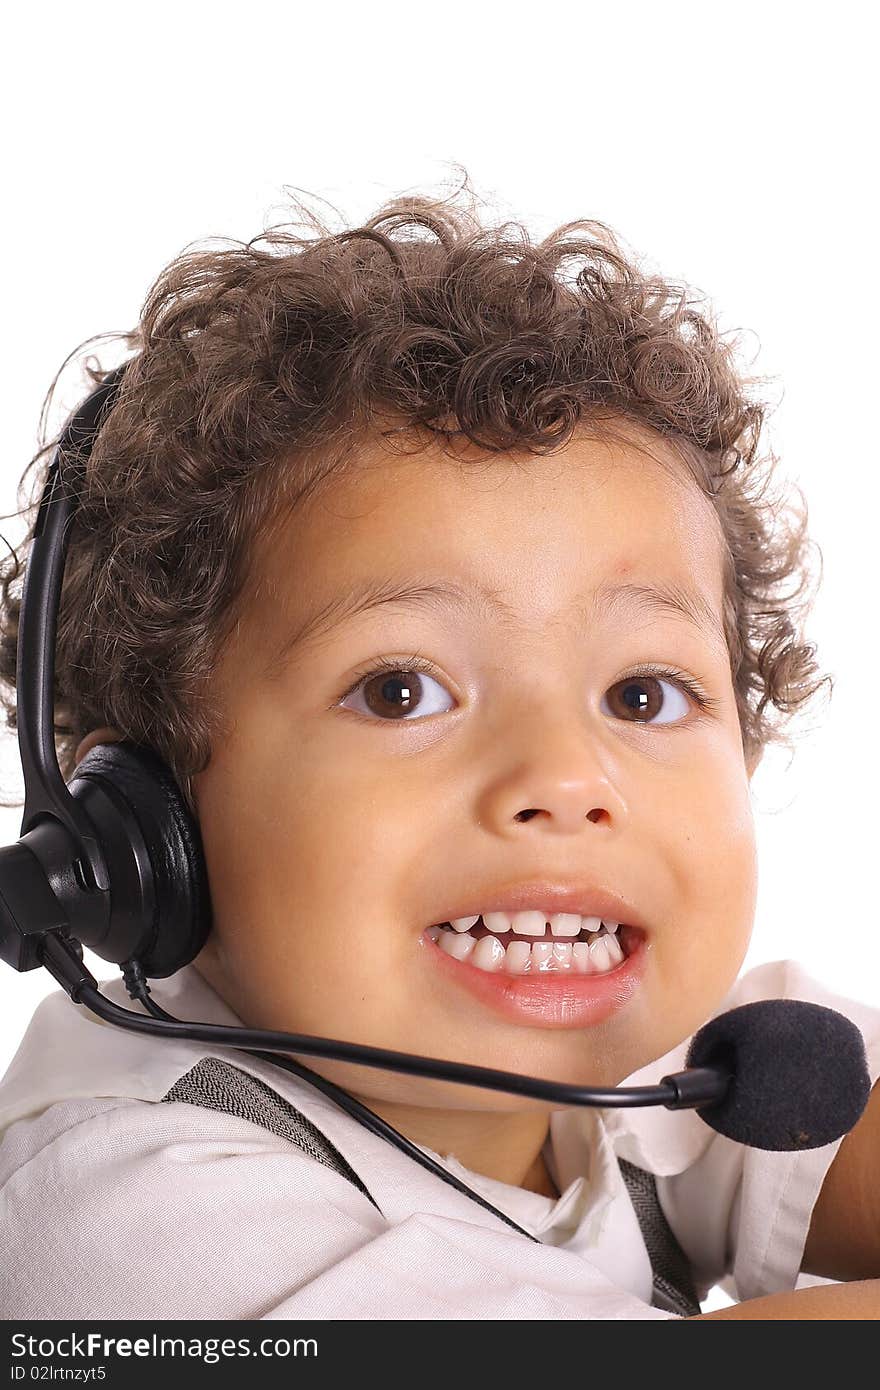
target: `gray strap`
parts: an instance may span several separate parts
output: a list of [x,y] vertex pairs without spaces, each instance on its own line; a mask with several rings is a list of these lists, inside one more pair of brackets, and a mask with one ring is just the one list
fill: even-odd
[[231,1113],[273,1132],[348,1179],[379,1209],[378,1205],[347,1161],[314,1124],[261,1080],[218,1058],[208,1056],[203,1058],[175,1083],[161,1099],[168,1102],[184,1102],[226,1113]]
[[686,1316],[698,1315],[701,1311],[688,1261],[664,1214],[657,1195],[654,1175],[619,1157],[618,1163],[640,1226],[652,1267],[654,1290],[653,1305]]
[[[216,1057],[205,1056],[172,1086],[161,1101],[183,1102],[239,1116],[280,1136],[350,1181],[380,1210],[374,1199],[347,1161],[315,1125],[260,1079]],[[701,1312],[688,1263],[660,1207],[653,1175],[620,1158],[619,1166],[637,1217],[653,1269],[654,1306],[687,1316]]]

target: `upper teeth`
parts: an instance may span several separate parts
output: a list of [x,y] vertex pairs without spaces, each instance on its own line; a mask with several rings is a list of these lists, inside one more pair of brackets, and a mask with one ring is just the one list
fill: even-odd
[[545,924],[549,922],[552,936],[575,938],[581,931],[598,932],[604,922],[607,934],[617,933],[619,923],[595,916],[566,913],[546,913],[536,910],[514,912],[490,912],[453,919],[451,925],[455,931],[462,933],[467,932],[481,916],[485,927],[492,934],[500,935],[509,932],[526,936],[544,936]]

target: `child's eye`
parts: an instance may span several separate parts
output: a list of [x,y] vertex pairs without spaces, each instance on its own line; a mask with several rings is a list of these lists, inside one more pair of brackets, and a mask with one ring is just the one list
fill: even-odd
[[430,674],[430,664],[415,656],[404,662],[382,662],[359,676],[355,684],[349,688],[339,703],[345,709],[344,701],[351,695],[359,694],[367,708],[355,712],[372,714],[386,720],[397,721],[411,717],[414,709],[420,709],[423,715],[446,712],[451,706],[442,709],[432,708],[424,709],[424,692],[428,683],[443,689],[438,679]]
[[[430,663],[416,654],[402,661],[384,660],[361,674],[336,703],[342,708],[352,708],[344,703],[351,696],[358,696],[363,706],[355,711],[387,721],[411,719],[416,712],[424,716],[448,711],[451,705],[437,707],[436,696],[425,705],[425,693],[430,685],[445,690]],[[661,725],[676,723],[686,717],[692,701],[702,710],[715,708],[718,704],[680,672],[650,668],[617,681],[604,695],[599,710],[625,722]]]
[[[627,677],[615,683],[606,694],[600,707],[601,712],[622,716],[626,721],[652,724],[661,723],[673,723],[686,716],[689,710],[688,700],[678,685],[654,676]],[[657,713],[665,713],[671,704],[671,712],[667,718],[656,718]],[[663,687],[672,692],[674,698],[670,701],[662,692]]]

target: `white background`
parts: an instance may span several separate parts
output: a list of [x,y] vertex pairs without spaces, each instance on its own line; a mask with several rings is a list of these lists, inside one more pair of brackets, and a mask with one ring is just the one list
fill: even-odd
[[[2,221],[4,446],[0,460],[0,510],[14,512],[19,477],[35,449],[43,394],[68,352],[92,334],[134,327],[146,291],[161,268],[188,244],[210,237],[249,238],[286,216],[285,184],[329,199],[350,226],[368,216],[391,194],[450,191],[463,164],[491,219],[522,218],[536,237],[577,216],[606,221],[655,269],[707,293],[724,329],[740,329],[748,369],[774,377],[769,435],[786,475],[802,484],[825,575],[806,634],[836,682],[832,700],[817,696],[794,757],[770,751],[752,783],[761,870],[756,926],[747,964],[794,956],[833,988],[880,1006],[880,948],[874,888],[880,663],[875,636],[877,323],[875,49],[866,5],[562,4],[552,8],[495,3],[305,8],[252,0],[247,6],[181,4],[14,7],[2,93],[6,203]],[[19,976],[0,965],[0,1073],[8,1063],[35,1004],[55,983],[41,971]],[[22,795],[15,735],[0,732],[0,785],[5,800]],[[75,366],[62,381],[52,426],[86,391]],[[0,844],[19,838],[21,807],[0,810]],[[13,545],[25,534],[21,521],[5,517],[0,532]],[[114,971],[89,953],[86,960],[102,980]]]

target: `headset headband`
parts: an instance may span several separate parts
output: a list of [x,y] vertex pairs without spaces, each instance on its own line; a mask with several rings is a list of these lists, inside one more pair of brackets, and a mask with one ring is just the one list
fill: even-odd
[[17,663],[17,729],[25,786],[25,803],[20,835],[24,836],[47,813],[62,823],[76,844],[87,888],[101,892],[109,891],[109,881],[103,855],[84,810],[71,795],[61,773],[55,748],[53,696],[57,623],[65,562],[76,503],[68,461],[86,463],[98,429],[116,398],[128,363],[114,370],[71,417],[61,437],[49,469],[38,512],[21,601]]
[[68,544],[84,470],[98,430],[115,401],[129,364],[115,368],[75,411],[60,437],[39,505],[21,599],[17,654],[17,728],[25,788],[24,814],[18,843],[0,850],[0,906],[5,905],[13,930],[0,930],[0,956],[21,971],[43,965],[39,944],[52,931],[122,967],[134,960],[146,976],[161,979],[195,958],[211,926],[210,893],[200,834],[170,770],[152,748],[126,740],[93,748],[79,764],[69,785],[62,778],[54,742],[54,673],[58,615]]

